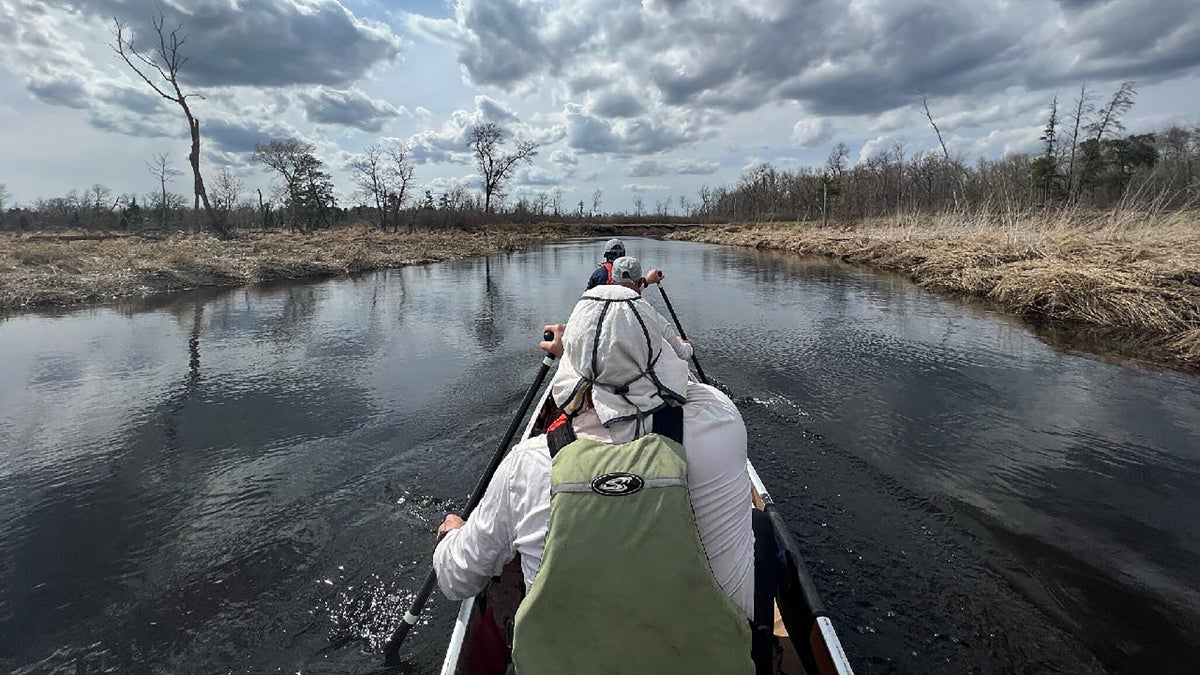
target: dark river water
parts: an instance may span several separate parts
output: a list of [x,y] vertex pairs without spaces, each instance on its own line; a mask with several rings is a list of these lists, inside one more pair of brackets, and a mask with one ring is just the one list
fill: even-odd
[[[0,321],[0,673],[360,673],[377,667],[380,655],[361,643],[325,651],[331,639],[354,634],[381,641],[427,568],[434,526],[446,509],[460,507],[539,364],[536,343],[542,323],[565,319],[601,249],[601,242],[567,242],[529,251],[340,279],[183,294],[52,316],[22,315]],[[901,279],[825,262],[687,243],[630,240],[630,252],[667,271],[666,285],[708,373],[734,393],[751,432],[751,456],[794,529],[858,673],[1193,673],[1200,646],[1200,378],[1056,351],[1011,319],[923,292]],[[409,673],[435,673],[455,607],[435,599],[428,620],[405,645]]]

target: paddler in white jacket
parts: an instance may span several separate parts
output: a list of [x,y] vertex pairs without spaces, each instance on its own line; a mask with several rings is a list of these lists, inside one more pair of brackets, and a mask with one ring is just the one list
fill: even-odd
[[[643,276],[640,262],[636,257],[628,256],[623,256],[613,261],[612,266],[613,284],[623,286],[635,291],[639,294],[652,283],[658,283]],[[658,311],[650,307],[647,316],[651,313],[654,320],[661,326],[664,338],[679,358],[685,361],[692,357],[694,350],[694,346],[691,341],[682,339],[676,330],[674,325],[666,320]],[[656,279],[662,280],[662,273],[652,269],[652,273],[657,272]]]
[[446,533],[433,555],[439,586],[448,599],[459,600],[475,595],[519,553],[528,594],[517,613],[513,659],[519,675],[686,672],[751,674],[749,619],[753,614],[754,570],[746,428],[733,402],[717,389],[688,381],[688,365],[665,345],[665,323],[636,291],[616,284],[588,290],[574,309],[565,327],[554,325],[555,341],[543,345],[563,357],[551,386],[551,395],[564,414],[548,433],[521,442],[506,456],[468,522],[450,514],[438,530]]

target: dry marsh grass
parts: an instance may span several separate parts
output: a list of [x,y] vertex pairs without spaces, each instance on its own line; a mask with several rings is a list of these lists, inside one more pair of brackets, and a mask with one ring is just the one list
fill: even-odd
[[866,221],[845,227],[823,227],[800,224],[758,224],[697,228],[675,232],[669,237],[832,257],[904,274],[927,288],[985,298],[1012,312],[1029,318],[1061,320],[1129,331],[1145,344],[1150,359],[1200,368],[1200,212],[1123,212],[983,213],[969,215],[903,216]]
[[0,312],[45,305],[62,305],[210,286],[226,286],[269,280],[340,274],[440,261],[520,248],[563,237],[568,232],[560,227],[494,227],[473,231],[423,231],[412,234],[394,234],[362,229],[342,229],[303,234],[284,232],[246,233],[226,242],[206,235],[179,235],[160,240],[126,237],[99,239],[12,235],[0,236]]

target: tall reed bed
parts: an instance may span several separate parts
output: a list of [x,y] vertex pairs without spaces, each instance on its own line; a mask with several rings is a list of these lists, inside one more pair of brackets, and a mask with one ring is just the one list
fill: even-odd
[[1068,321],[1129,330],[1151,345],[1161,359],[1200,367],[1200,212],[1120,208],[1106,212],[1077,209],[926,214],[905,214],[831,228],[804,224],[754,224],[691,229],[674,233],[671,237],[832,257],[907,275],[921,285],[940,291],[987,298],[1010,312],[1030,318]]
[[334,229],[302,234],[278,231],[249,233],[225,242],[207,235],[178,235],[159,240],[131,237],[92,239],[39,235],[0,235],[0,311],[52,304],[60,305],[208,286],[224,286],[277,279],[340,274],[452,259],[514,249],[566,236],[562,228],[493,226],[468,232],[457,230],[419,231],[413,234],[395,234],[357,228]]

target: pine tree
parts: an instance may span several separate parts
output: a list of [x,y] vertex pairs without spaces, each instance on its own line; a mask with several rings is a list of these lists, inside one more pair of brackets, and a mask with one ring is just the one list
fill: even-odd
[[1060,197],[1059,180],[1059,164],[1057,134],[1059,120],[1057,110],[1057,95],[1052,100],[1050,114],[1042,134],[1039,139],[1043,144],[1043,153],[1031,165],[1032,180],[1041,192],[1043,203],[1047,203]]

